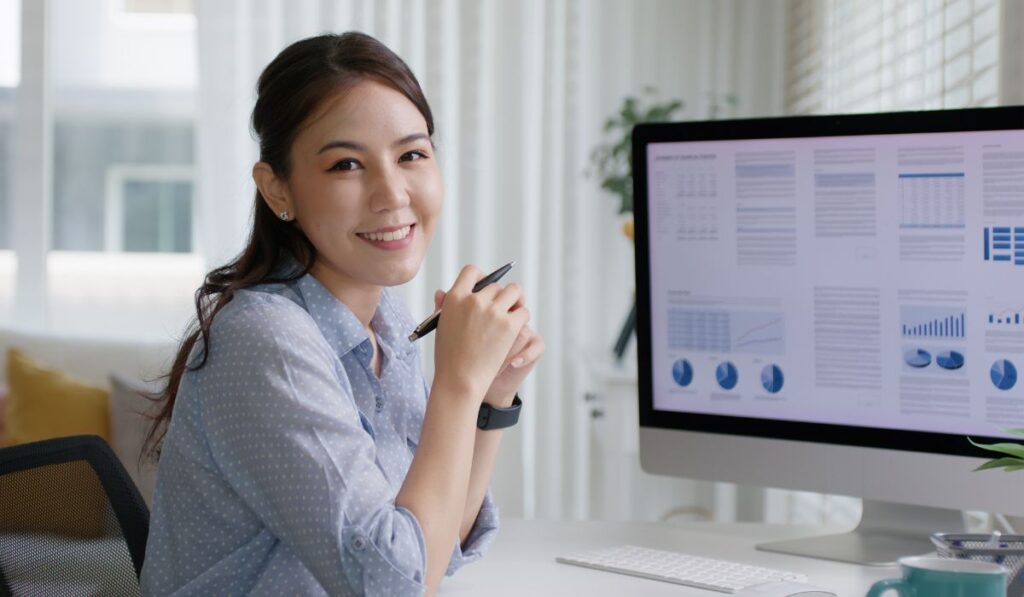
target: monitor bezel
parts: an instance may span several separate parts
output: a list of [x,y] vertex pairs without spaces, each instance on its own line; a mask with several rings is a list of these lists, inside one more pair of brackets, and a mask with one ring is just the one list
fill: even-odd
[[[647,146],[652,143],[721,140],[763,139],[1009,130],[1024,129],[1024,106],[927,111],[785,117],[641,124],[634,128],[632,140],[636,299],[638,305],[650,305],[650,254],[647,191]],[[991,454],[971,445],[963,434],[919,431],[671,411],[654,409],[650,308],[637,308],[639,427],[645,427],[829,444],[959,456],[987,456]],[[1005,438],[972,436],[976,441],[987,442],[1006,441]]]

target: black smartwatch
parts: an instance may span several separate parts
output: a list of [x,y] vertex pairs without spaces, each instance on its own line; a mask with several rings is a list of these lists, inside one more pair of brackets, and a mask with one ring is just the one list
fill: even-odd
[[480,408],[477,421],[477,427],[482,430],[490,430],[506,428],[514,425],[518,420],[522,403],[517,393],[514,398],[511,406],[507,408],[501,408],[495,407],[487,403],[483,403]]

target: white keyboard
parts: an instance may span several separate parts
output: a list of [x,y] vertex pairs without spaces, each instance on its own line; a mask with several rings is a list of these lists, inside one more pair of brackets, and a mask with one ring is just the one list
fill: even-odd
[[675,552],[626,545],[583,553],[568,557],[556,557],[558,562],[663,581],[730,594],[748,586],[773,581],[787,581],[807,582],[806,576],[786,571],[766,568],[728,561],[695,556]]

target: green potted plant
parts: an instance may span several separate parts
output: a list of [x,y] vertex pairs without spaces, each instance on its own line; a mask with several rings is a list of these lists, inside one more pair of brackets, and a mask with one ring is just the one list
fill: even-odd
[[[606,119],[602,130],[609,138],[594,148],[591,153],[590,160],[601,187],[618,198],[620,214],[632,213],[633,205],[631,146],[632,129],[639,123],[666,121],[670,120],[673,114],[685,106],[682,100],[674,99],[661,102],[645,102],[642,98],[627,96],[616,113]],[[643,95],[652,96],[657,93],[653,87],[644,87]]]
[[[643,88],[641,97],[627,96],[618,110],[605,121],[603,128],[607,140],[593,148],[590,157],[591,169],[587,175],[596,175],[602,188],[617,197],[619,214],[629,214],[623,219],[622,230],[629,239],[633,240],[633,219],[632,130],[639,123],[670,121],[676,113],[684,108],[685,103],[679,99],[652,101],[657,94],[656,88],[648,86]],[[635,327],[636,298],[615,344],[614,351],[617,360],[621,360]],[[716,119],[724,106],[735,107],[738,102],[734,94],[712,95],[707,118]]]
[[[1024,445],[1013,442],[1004,442],[993,444],[978,444],[968,437],[968,441],[973,445],[984,450],[997,453],[1001,455],[982,464],[975,469],[977,471],[1000,468],[1004,469],[1008,472],[1024,469]],[[1008,429],[1007,432],[1016,435],[1024,436],[1024,429]]]

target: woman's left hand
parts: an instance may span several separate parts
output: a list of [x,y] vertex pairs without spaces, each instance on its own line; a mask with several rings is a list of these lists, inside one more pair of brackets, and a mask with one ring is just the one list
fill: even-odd
[[[497,407],[507,407],[511,405],[514,397],[525,378],[532,370],[537,361],[545,351],[545,345],[542,337],[526,325],[521,330],[498,373],[487,392],[483,401]],[[435,310],[440,307],[444,299],[445,293],[438,289],[434,294],[435,302]],[[512,309],[517,307],[522,303],[517,303]]]

